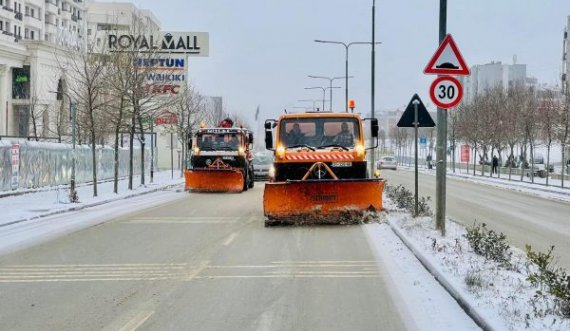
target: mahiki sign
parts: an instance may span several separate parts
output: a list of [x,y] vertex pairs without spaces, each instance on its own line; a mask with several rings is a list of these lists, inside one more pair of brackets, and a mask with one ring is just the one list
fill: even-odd
[[188,59],[185,55],[180,57],[137,58],[134,63],[139,69],[144,80],[143,86],[145,94],[155,96],[159,95],[167,96],[171,96],[179,94],[186,88],[187,72],[187,63]]
[[468,145],[462,145],[461,148],[461,162],[466,163],[468,163],[470,160],[470,146]]
[[209,34],[206,32],[159,32],[155,34],[136,35],[132,34],[109,34],[107,38],[107,49],[111,52],[125,52],[136,51],[144,53],[165,54],[186,54],[189,56],[198,56],[205,57],[209,56]]
[[438,74],[461,75],[470,75],[469,69],[462,56],[455,42],[450,34],[447,34],[445,38],[440,45],[424,70],[424,74]]

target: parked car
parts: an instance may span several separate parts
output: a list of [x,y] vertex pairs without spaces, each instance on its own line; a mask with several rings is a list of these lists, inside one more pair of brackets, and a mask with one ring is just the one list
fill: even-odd
[[391,156],[384,156],[380,158],[380,159],[377,163],[376,168],[379,169],[390,169],[397,170],[397,163],[395,157]]
[[270,170],[273,165],[274,158],[272,153],[259,152],[261,153],[255,153],[253,162],[254,176],[254,180],[261,181],[269,179],[269,174]]

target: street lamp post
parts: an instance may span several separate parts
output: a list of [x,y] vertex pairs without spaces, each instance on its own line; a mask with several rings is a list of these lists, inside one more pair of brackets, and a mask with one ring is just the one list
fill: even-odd
[[322,109],[324,112],[326,94],[326,90],[329,89],[338,88],[342,88],[337,86],[323,87],[318,86],[316,87],[306,87],[303,89],[321,89],[323,93],[322,102]]
[[70,202],[76,202],[77,198],[75,179],[76,153],[75,154],[76,144],[76,110],[73,103],[70,95],[66,92],[62,92],[50,91],[51,93],[60,94],[65,96],[69,99],[70,107],[69,106],[71,120],[72,124],[72,146],[73,150],[72,155],[72,163],[70,183]]
[[332,111],[332,85],[333,81],[337,79],[348,78],[354,78],[354,76],[347,76],[349,77],[344,76],[332,77],[322,76],[308,75],[309,78],[317,78],[329,80],[329,89],[330,87],[329,96],[330,100],[329,101],[329,111],[333,112]]
[[[336,41],[318,40],[313,40],[318,43],[323,43],[336,44],[343,45],[345,48],[345,110],[348,114],[348,76],[349,78],[348,71],[348,57],[349,53],[348,51],[350,46],[358,44],[367,44],[369,45],[373,43],[369,42],[350,42],[348,43]],[[381,44],[381,42],[376,42],[373,44]]]
[[315,103],[319,101],[320,101],[322,100],[312,99],[303,99],[299,100],[296,101],[300,102],[312,102],[312,110],[314,111],[316,108]]

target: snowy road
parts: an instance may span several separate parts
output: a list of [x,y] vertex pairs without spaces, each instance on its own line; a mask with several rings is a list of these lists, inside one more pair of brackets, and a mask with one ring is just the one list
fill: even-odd
[[[183,198],[172,198],[174,191],[155,194],[166,199],[160,205],[117,217],[97,225],[0,257],[0,311],[1,329],[14,330],[182,330],[432,330],[434,314],[451,316],[438,325],[438,330],[475,329],[474,324],[399,242],[386,225],[371,224],[379,229],[354,226],[264,228],[261,206],[263,187],[259,184],[255,189],[239,194],[199,194],[177,193]],[[60,220],[98,214],[99,221],[116,214],[111,204],[60,216]],[[117,202],[127,208],[129,200]],[[154,195],[141,198],[139,205]]]
[[[448,176],[447,183],[447,216],[467,226],[472,225],[474,221],[487,223],[491,229],[505,233],[509,242],[516,247],[524,249],[525,244],[530,244],[535,249],[546,251],[551,245],[555,245],[555,255],[560,257],[559,262],[562,267],[570,268],[570,204],[525,193],[456,179]],[[388,181],[388,185],[397,185],[401,184],[412,190],[414,186],[414,176],[412,171],[391,171],[385,170],[382,174]],[[420,174],[419,179],[419,195],[432,197],[431,206],[435,206],[435,176]]]

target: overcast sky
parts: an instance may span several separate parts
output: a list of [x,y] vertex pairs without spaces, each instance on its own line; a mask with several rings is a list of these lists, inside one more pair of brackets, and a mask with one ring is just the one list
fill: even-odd
[[[339,45],[316,44],[313,39],[347,41],[371,41],[371,0],[153,0],[132,1],[137,7],[152,10],[160,21],[164,31],[204,31],[210,34],[210,56],[206,58],[190,58],[189,73],[191,80],[203,94],[223,96],[228,111],[243,114],[245,118],[253,115],[258,104],[264,116],[274,116],[287,107],[307,105],[298,99],[322,99],[321,90],[303,90],[304,87],[328,85],[328,81],[307,78],[307,75],[344,76],[344,48]],[[517,63],[527,64],[527,73],[543,83],[558,84],[561,68],[563,32],[570,14],[570,0],[448,0],[448,20],[447,31],[452,34],[469,66],[496,61],[511,64],[516,53]],[[418,93],[425,103],[429,105],[428,86],[435,77],[422,74],[423,69],[438,46],[438,0],[411,0],[394,1],[376,0],[376,40],[383,42],[376,48],[376,109],[389,110],[404,106],[414,93]],[[360,112],[370,112],[370,45],[355,45],[350,48],[350,63],[349,74],[354,76],[349,85],[349,97],[356,100]],[[344,89],[336,89],[333,93],[333,109],[344,110]],[[334,84],[344,87],[344,81],[338,81]]]

